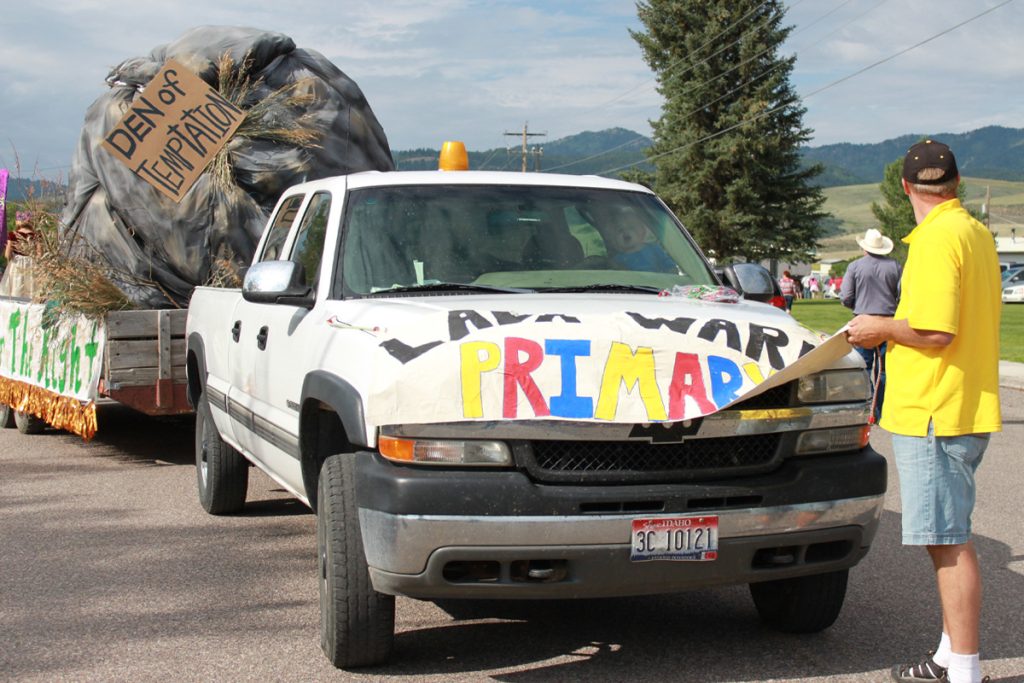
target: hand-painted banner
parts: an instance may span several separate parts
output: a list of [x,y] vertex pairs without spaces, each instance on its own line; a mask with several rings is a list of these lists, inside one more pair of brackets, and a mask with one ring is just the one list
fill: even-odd
[[102,322],[81,316],[62,315],[50,327],[43,324],[44,305],[26,304],[0,299],[0,400],[22,411],[37,415],[56,427],[67,429],[88,438],[95,432],[95,414],[92,404],[97,395],[105,336],[105,328]]
[[[503,311],[456,310],[430,316],[384,340],[375,373],[376,385],[368,402],[371,420],[378,424],[517,419],[558,419],[632,423],[688,420],[715,412],[752,393],[771,376],[784,372],[788,378],[825,368],[849,352],[832,344],[826,353],[812,354],[821,338],[793,321],[768,323],[711,317],[655,317],[635,312],[581,316],[552,314],[524,315]],[[800,357],[813,354],[814,358],[798,364]]]

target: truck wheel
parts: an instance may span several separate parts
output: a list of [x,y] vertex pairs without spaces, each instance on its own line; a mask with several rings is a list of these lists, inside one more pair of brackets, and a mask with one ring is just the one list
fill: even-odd
[[813,633],[821,631],[832,625],[839,615],[845,598],[848,575],[848,569],[824,574],[750,584],[750,591],[756,608],[762,620],[773,629],[790,633]]
[[15,428],[14,412],[16,412],[8,405],[0,403],[0,428]]
[[246,498],[248,482],[248,463],[234,448],[222,440],[214,422],[205,390],[199,400],[196,413],[195,438],[196,467],[199,499],[202,506],[208,513],[215,515],[235,513],[242,509]]
[[14,411],[14,419],[15,425],[19,432],[23,434],[38,434],[42,432],[48,424],[45,421],[29,413],[18,411]]
[[317,538],[320,579],[321,645],[330,662],[340,669],[380,664],[387,660],[392,650],[394,634],[395,600],[393,596],[378,593],[372,588],[361,535],[354,486],[353,455],[334,455],[326,460],[319,475],[317,506]]

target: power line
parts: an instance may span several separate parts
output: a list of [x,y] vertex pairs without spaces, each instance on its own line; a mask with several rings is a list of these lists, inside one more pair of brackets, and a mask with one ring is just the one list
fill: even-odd
[[[862,68],[815,90],[800,99],[805,100],[874,68],[890,61],[955,30],[1014,1],[1015,0],[1004,0],[1004,1],[934,35],[906,48]],[[633,167],[645,162],[675,153],[720,136],[746,124],[751,123],[790,106],[793,103],[787,103],[765,111],[722,130],[703,137],[695,141],[649,157],[640,161],[601,171],[599,175],[611,173]]]
[[[724,94],[681,117],[685,119],[692,115],[701,109],[717,102],[747,86],[756,82],[773,71],[783,66],[784,62],[779,62],[763,72],[748,80]],[[776,48],[772,46],[765,49],[707,80],[702,83],[694,85],[683,92],[688,92],[701,87],[705,87],[729,74],[746,64]],[[547,169],[549,172],[562,169],[592,160],[634,144],[644,139],[640,137],[590,156]],[[821,43],[830,36],[854,22],[859,20],[888,0],[881,0],[869,9],[830,32],[821,37],[816,41],[807,45],[802,49],[807,49]],[[798,29],[792,35],[798,35],[826,18],[854,0],[844,0],[833,8],[816,19]],[[692,66],[704,63],[715,55],[711,55],[706,59],[696,63]],[[744,38],[742,37],[730,45],[734,45]],[[674,65],[679,63],[682,59],[681,57]],[[720,37],[725,31],[715,36]],[[729,28],[735,27],[738,21]],[[709,43],[705,43],[700,50]],[[800,3],[796,2],[791,7]]]
[[[670,71],[687,59],[696,55],[745,20],[752,14],[767,5],[770,0],[766,0],[755,7],[717,34],[713,36],[695,50],[671,62],[664,70],[666,72]],[[654,78],[645,80],[619,95],[604,103],[584,111],[583,114],[599,109],[603,109],[616,102],[642,87],[647,86],[658,79]],[[679,75],[683,75],[703,62],[696,62]],[[731,47],[739,42],[743,36],[740,38],[725,47]],[[804,0],[798,0],[794,5],[798,4]],[[718,53],[717,52],[707,58],[708,59]]]
[[479,170],[484,170],[493,157],[496,155],[500,147],[495,147],[497,148],[492,149],[490,154],[480,165]]

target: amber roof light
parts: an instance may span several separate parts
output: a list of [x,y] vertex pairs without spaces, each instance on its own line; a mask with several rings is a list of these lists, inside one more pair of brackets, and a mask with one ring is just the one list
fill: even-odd
[[445,141],[442,146],[439,161],[439,170],[446,171],[463,171],[469,169],[468,156],[464,143],[460,141]]

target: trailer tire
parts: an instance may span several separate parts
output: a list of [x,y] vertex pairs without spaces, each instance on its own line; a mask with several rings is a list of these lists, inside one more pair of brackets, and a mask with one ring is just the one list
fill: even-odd
[[14,410],[8,405],[0,403],[0,428],[10,429],[11,428],[15,428]]
[[317,511],[317,546],[318,550],[322,649],[333,665],[339,668],[351,668],[376,665],[385,662],[391,654],[394,638],[395,597],[375,592],[372,586],[363,545],[355,496],[353,454],[329,456],[322,467],[318,482]]
[[821,574],[749,584],[749,588],[761,620],[773,629],[788,633],[815,633],[830,627],[839,616],[845,597],[849,570],[841,570]]
[[195,437],[196,471],[199,499],[204,510],[213,515],[236,513],[244,507],[248,484],[248,463],[240,453],[222,439],[213,420],[206,392],[202,392],[196,410]]
[[19,432],[27,435],[38,434],[44,431],[47,425],[45,421],[38,417],[29,413],[20,411],[14,411],[14,419],[15,425]]

